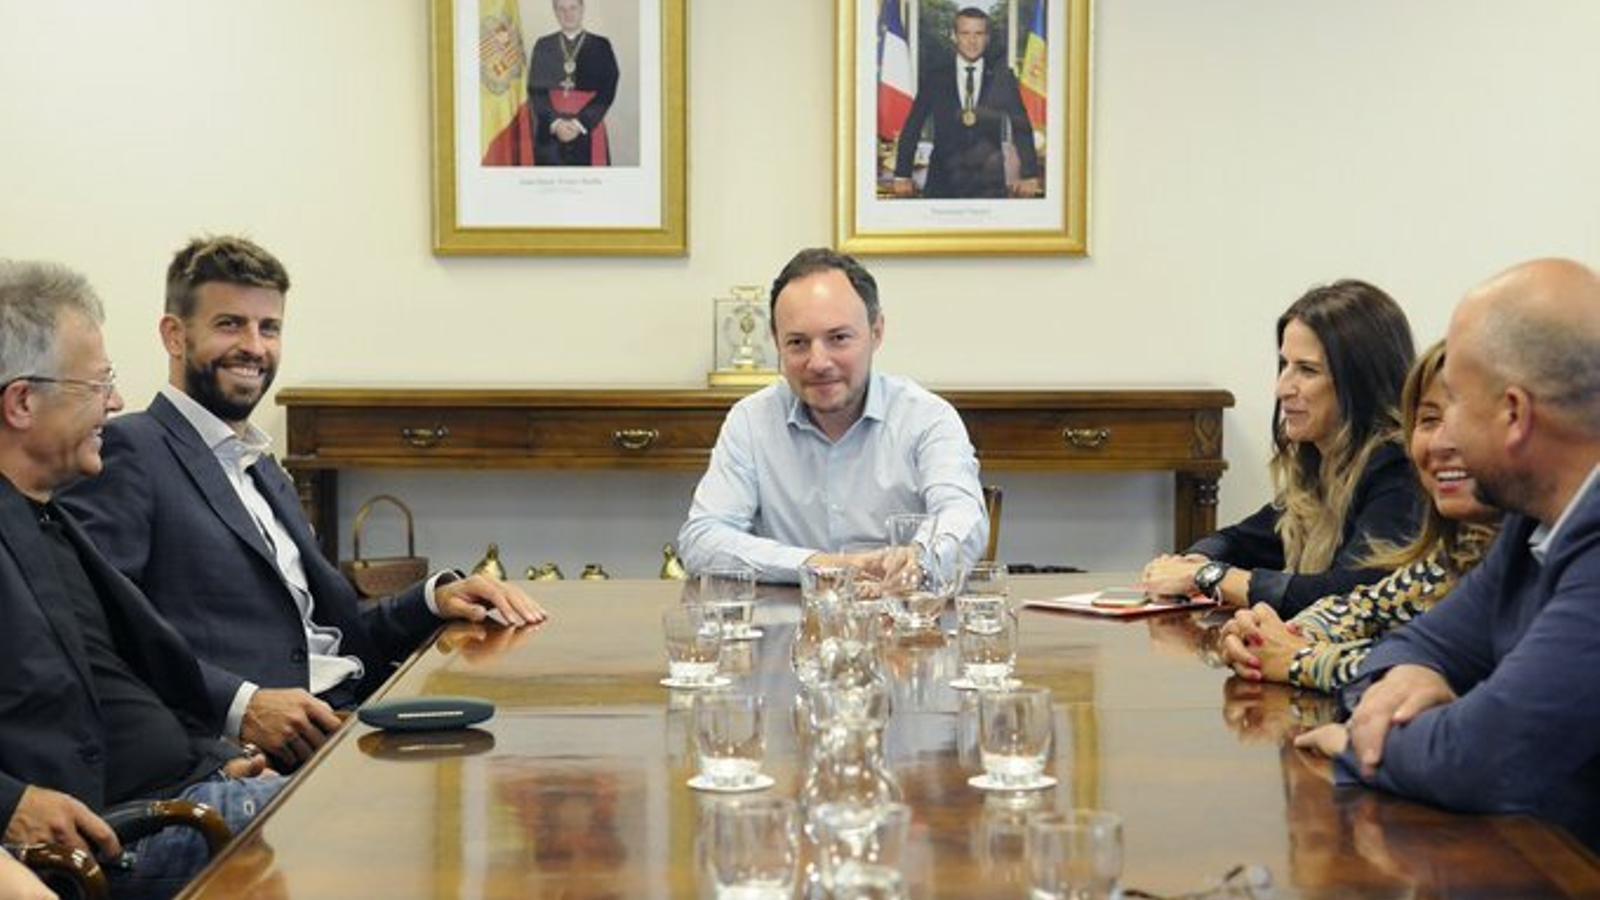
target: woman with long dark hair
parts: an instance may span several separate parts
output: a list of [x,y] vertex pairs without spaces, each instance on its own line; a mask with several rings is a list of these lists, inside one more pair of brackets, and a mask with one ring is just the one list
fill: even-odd
[[1233,605],[1266,604],[1284,616],[1292,615],[1319,598],[1379,580],[1386,572],[1367,563],[1372,547],[1381,543],[1398,544],[1415,532],[1421,510],[1418,487],[1400,440],[1399,404],[1401,389],[1415,354],[1410,329],[1403,311],[1384,291],[1364,281],[1346,279],[1311,289],[1277,319],[1278,371],[1273,418],[1273,500],[1251,517],[1200,540],[1183,555],[1163,555],[1144,568],[1143,586],[1154,594],[1207,594]]

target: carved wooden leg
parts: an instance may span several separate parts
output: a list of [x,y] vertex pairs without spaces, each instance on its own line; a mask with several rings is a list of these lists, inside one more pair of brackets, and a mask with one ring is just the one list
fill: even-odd
[[295,483],[300,501],[324,555],[331,562],[338,564],[338,513],[337,470],[291,468],[290,473]]
[[1182,552],[1200,538],[1216,530],[1216,511],[1219,475],[1180,473],[1176,475],[1174,515],[1175,552]]

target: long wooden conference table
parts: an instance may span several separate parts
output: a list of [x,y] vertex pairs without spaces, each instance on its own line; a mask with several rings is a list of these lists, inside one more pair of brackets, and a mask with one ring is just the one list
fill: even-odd
[[[1284,687],[1247,684],[1205,663],[1206,615],[1190,611],[1124,622],[1024,609],[1017,675],[1052,689],[1056,704],[1055,788],[1030,795],[987,795],[966,783],[978,770],[972,699],[947,686],[956,666],[954,649],[939,639],[899,642],[886,652],[895,705],[886,736],[888,765],[914,812],[907,878],[915,897],[1026,897],[1023,822],[1033,809],[1079,806],[1113,810],[1125,820],[1124,886],[1165,895],[1202,890],[1239,864],[1263,867],[1274,884],[1262,897],[1600,896],[1600,862],[1563,832],[1528,818],[1454,815],[1367,790],[1333,788],[1326,765],[1285,745],[1290,733],[1331,713],[1325,700]],[[672,581],[540,582],[527,587],[553,614],[548,624],[519,632],[453,627],[420,649],[385,686],[380,696],[471,695],[493,700],[497,715],[478,729],[419,739],[384,734],[352,721],[301,771],[283,794],[191,886],[184,897],[388,898],[709,897],[709,884],[696,865],[699,820],[722,797],[694,792],[684,784],[695,771],[687,694],[659,686],[665,667],[659,612],[680,597]],[[771,589],[757,612],[764,637],[738,646],[724,663],[739,686],[768,696],[767,765],[777,795],[797,797],[805,773],[790,711],[795,689],[788,651],[799,609],[793,590]],[[1016,576],[1013,595],[1046,598],[1126,581],[1125,575]]]

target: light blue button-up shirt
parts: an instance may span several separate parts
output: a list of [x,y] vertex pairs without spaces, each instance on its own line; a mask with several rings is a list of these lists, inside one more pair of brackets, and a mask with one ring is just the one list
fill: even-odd
[[696,489],[690,513],[678,536],[679,553],[691,571],[740,564],[752,567],[764,582],[795,582],[799,565],[816,552],[839,552],[854,544],[885,542],[887,516],[899,512],[936,514],[938,533],[957,537],[969,562],[980,557],[989,535],[975,452],[959,415],[949,403],[906,378],[873,373],[862,415],[836,443],[812,422],[807,407],[781,381],[737,402],[724,421],[708,470]]

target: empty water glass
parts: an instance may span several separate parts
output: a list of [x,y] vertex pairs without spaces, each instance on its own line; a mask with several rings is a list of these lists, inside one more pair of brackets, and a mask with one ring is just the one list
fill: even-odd
[[867,805],[833,802],[819,805],[812,812],[812,833],[816,836],[819,866],[823,885],[837,887],[836,882],[843,867],[850,863],[875,865],[897,870],[901,867],[911,827],[911,808],[904,803],[895,802]]
[[753,616],[756,603],[756,573],[750,567],[716,567],[702,572],[699,577],[698,602],[710,604],[718,611],[725,639],[743,639],[753,635]]
[[1043,771],[1051,750],[1053,738],[1053,713],[1049,689],[1024,687],[1008,690],[982,692],[979,697],[979,740],[980,758],[987,779],[983,786],[999,789],[1033,789],[1053,783],[1045,778]]
[[663,612],[662,618],[669,669],[669,680],[673,686],[688,687],[711,685],[716,680],[723,643],[720,617],[714,608],[705,604],[674,605]]
[[973,614],[962,617],[957,642],[962,674],[970,686],[979,690],[997,690],[1012,685],[1010,678],[1015,664],[1017,639],[1017,621],[1012,616],[1002,613],[993,617],[983,614]]
[[1040,812],[1029,817],[1026,838],[1031,896],[1040,900],[1099,900],[1117,896],[1122,869],[1123,843],[1121,818],[1113,813],[1088,809],[1079,809],[1065,812]]
[[749,789],[757,784],[764,755],[764,700],[763,696],[721,691],[712,691],[696,695],[693,704],[694,735],[700,773],[697,786],[718,790]]
[[745,900],[788,900],[794,896],[798,855],[798,822],[795,802],[789,799],[760,797],[719,803],[710,809],[707,828],[710,839],[709,865],[717,897]]

